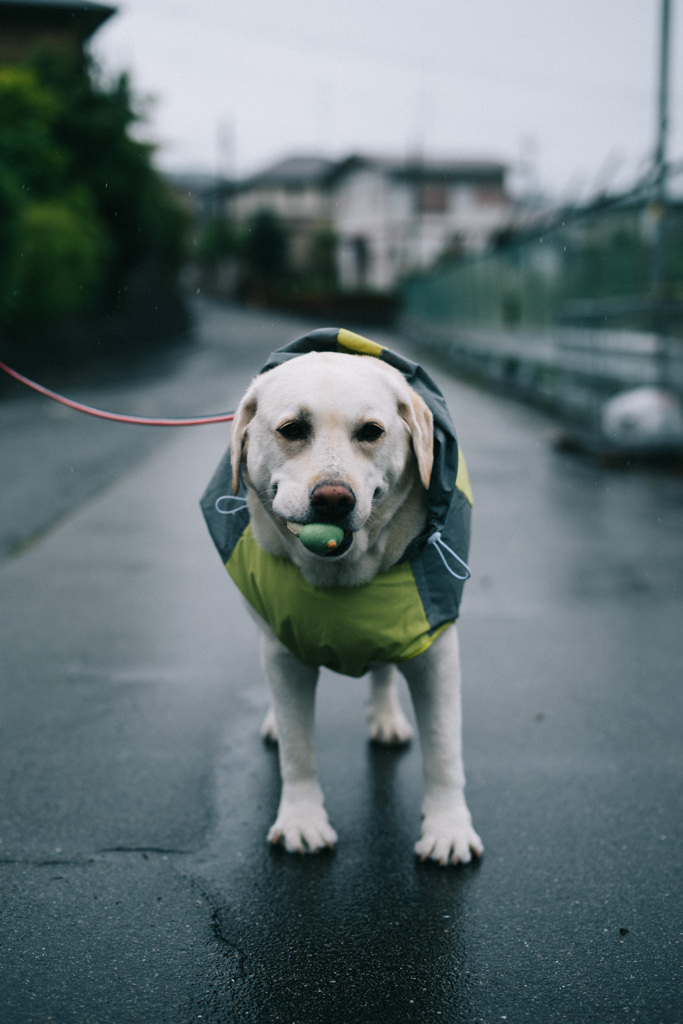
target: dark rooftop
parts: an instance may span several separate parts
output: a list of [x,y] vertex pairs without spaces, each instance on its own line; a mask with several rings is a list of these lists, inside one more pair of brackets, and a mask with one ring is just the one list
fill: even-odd
[[246,184],[301,185],[322,183],[337,166],[337,162],[320,157],[310,156],[293,156],[282,160],[267,169],[252,176],[247,180]]
[[72,29],[84,40],[94,33],[108,18],[116,12],[116,7],[87,0],[0,0],[0,26],[5,25],[9,27],[34,30],[37,36],[43,29]]
[[417,156],[398,158],[356,154],[339,162],[335,169],[335,176],[342,176],[347,172],[362,167],[375,168],[392,177],[407,179],[434,179],[454,181],[481,181],[502,180],[507,170],[507,165],[503,162],[490,159],[424,158]]
[[477,181],[502,182],[507,170],[506,163],[489,159],[434,159],[377,157],[368,155],[357,154],[338,160],[332,160],[316,156],[294,156],[286,158],[240,182],[241,189],[262,185],[289,187],[311,185],[321,186],[342,177],[347,173],[362,167],[374,168],[394,178],[445,180],[452,181]]

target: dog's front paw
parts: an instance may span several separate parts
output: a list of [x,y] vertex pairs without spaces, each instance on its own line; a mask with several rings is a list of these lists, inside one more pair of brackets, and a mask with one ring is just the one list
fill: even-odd
[[337,834],[330,824],[328,817],[322,802],[314,797],[293,800],[282,799],[276,820],[268,833],[268,841],[273,844],[282,844],[289,853],[317,853],[326,849],[333,849],[337,841]]
[[422,826],[422,838],[415,844],[415,852],[422,861],[433,860],[444,866],[470,863],[473,857],[480,858],[484,849],[482,841],[472,826],[469,810],[465,807],[457,811],[430,812],[424,816]]

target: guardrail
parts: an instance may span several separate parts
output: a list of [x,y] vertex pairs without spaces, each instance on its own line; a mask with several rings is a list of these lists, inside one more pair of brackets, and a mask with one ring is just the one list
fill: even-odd
[[527,328],[506,330],[487,328],[460,328],[408,315],[400,319],[399,330],[415,346],[423,348],[454,370],[480,378],[505,391],[554,409],[570,419],[585,420],[593,416],[597,404],[622,391],[641,386],[658,385],[683,395],[683,342],[678,338],[645,331],[566,326],[539,329]]

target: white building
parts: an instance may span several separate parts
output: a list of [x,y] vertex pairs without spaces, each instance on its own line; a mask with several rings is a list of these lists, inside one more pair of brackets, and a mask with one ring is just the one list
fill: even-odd
[[273,166],[237,184],[232,193],[230,214],[238,224],[244,224],[257,212],[267,210],[277,215],[287,230],[289,241],[289,255],[292,265],[297,269],[307,269],[314,241],[319,232],[331,228],[330,192],[328,184],[330,175],[337,165],[332,161],[317,157],[300,156],[285,159]]
[[257,211],[270,210],[282,220],[290,238],[290,259],[296,270],[308,270],[315,239],[321,231],[332,230],[337,239],[337,272],[342,289],[390,292],[406,273],[428,267],[447,253],[458,254],[483,251],[493,235],[511,223],[512,203],[505,190],[505,164],[489,161],[392,160],[358,156],[335,162],[317,157],[291,157],[242,182],[229,191],[230,217],[242,225]]
[[460,254],[483,251],[494,234],[503,229],[511,221],[512,203],[505,190],[505,165],[495,162],[473,161],[395,161],[355,156],[339,164],[331,177],[332,217],[338,240],[338,272],[342,288],[368,288],[379,291],[390,291],[407,272],[428,267],[447,253]]

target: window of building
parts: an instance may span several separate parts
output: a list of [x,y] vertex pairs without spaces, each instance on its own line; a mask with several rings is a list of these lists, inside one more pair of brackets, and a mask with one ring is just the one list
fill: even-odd
[[502,187],[494,185],[489,186],[481,186],[477,189],[476,196],[479,203],[483,205],[504,205],[506,202],[506,197]]
[[448,208],[448,190],[445,185],[434,183],[424,183],[418,186],[417,193],[417,209],[419,213],[441,214],[447,212]]

